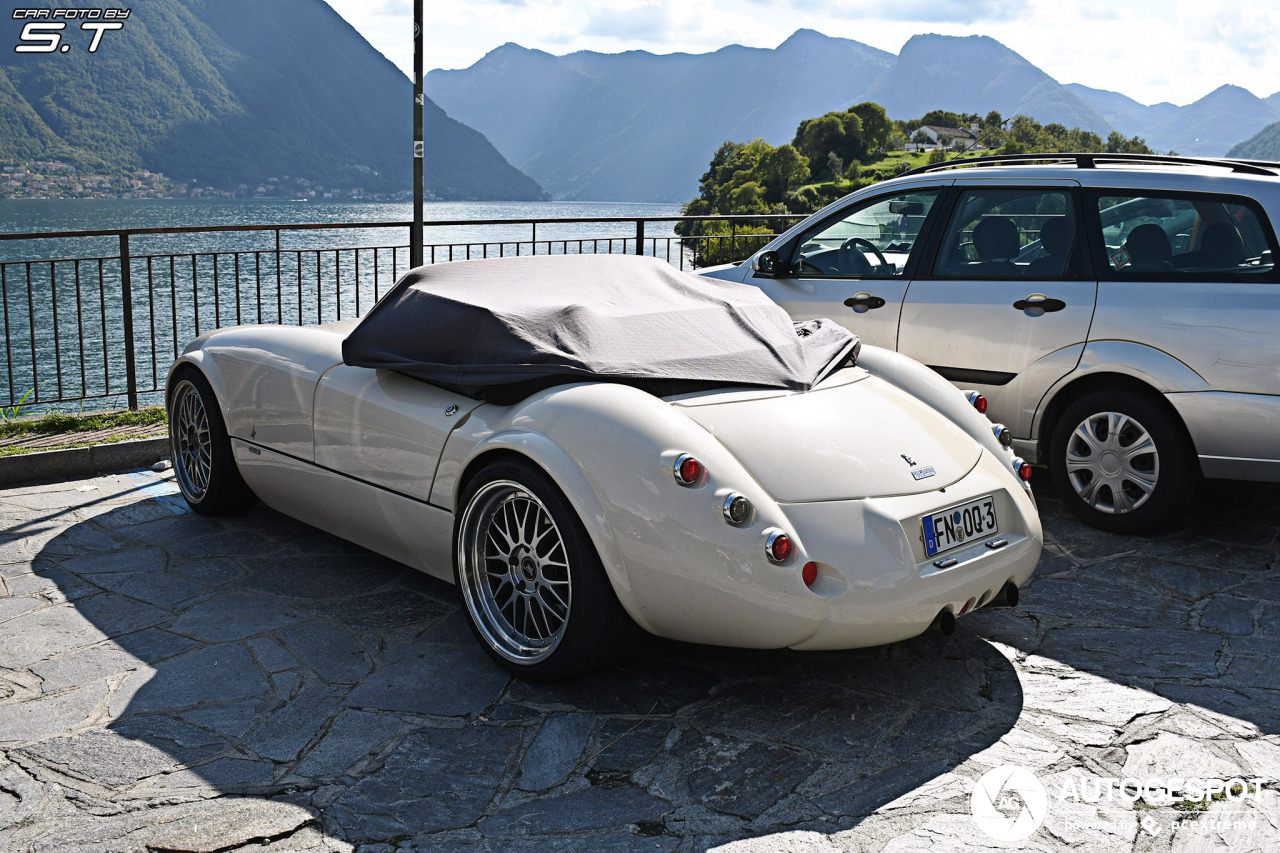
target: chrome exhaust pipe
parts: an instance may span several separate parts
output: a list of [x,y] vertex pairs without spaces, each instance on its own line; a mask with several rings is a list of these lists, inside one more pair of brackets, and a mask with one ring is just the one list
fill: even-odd
[[1008,581],[986,606],[993,607],[1013,608],[1017,606],[1020,596],[1018,587],[1014,582]]
[[949,637],[954,633],[956,621],[955,617],[950,610],[944,609],[939,612],[934,622],[944,637]]

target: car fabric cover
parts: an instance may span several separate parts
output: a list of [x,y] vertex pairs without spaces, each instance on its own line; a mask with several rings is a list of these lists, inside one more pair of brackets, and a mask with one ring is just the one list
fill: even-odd
[[342,342],[343,361],[348,365],[397,371],[477,398],[517,398],[534,389],[568,381],[596,380],[630,382],[660,395],[710,385],[736,384],[805,390],[852,358],[858,338],[828,319],[796,323],[757,287],[686,274],[655,258],[617,255],[575,255],[508,258],[421,266],[406,273]]

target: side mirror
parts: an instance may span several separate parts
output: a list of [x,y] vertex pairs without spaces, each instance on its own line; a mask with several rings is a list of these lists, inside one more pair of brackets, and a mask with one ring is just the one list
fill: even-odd
[[778,276],[782,266],[778,252],[774,250],[767,250],[759,253],[752,257],[751,268],[758,275],[769,277]]

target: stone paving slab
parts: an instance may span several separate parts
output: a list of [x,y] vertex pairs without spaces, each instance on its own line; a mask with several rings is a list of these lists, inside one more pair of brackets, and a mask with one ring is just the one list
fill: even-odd
[[[233,519],[205,519],[188,513],[167,473],[137,472],[0,491],[0,851],[552,851],[556,850],[719,851],[1026,850],[1172,851],[1280,850],[1280,486],[1211,483],[1180,525],[1162,536],[1126,537],[1090,530],[1068,516],[1045,487],[1038,488],[1047,538],[1045,556],[1018,609],[981,611],[960,619],[955,634],[842,653],[752,652],[641,640],[616,667],[562,684],[531,685],[509,679],[475,646],[451,587],[259,507]],[[1261,780],[1260,791],[1194,801],[1187,777]],[[970,810],[988,772],[1010,779],[992,800],[996,819],[979,826]],[[1128,778],[1177,786],[1172,802],[1105,793]],[[1024,812],[1032,830],[1024,840],[1002,843],[987,832],[1013,832]]]

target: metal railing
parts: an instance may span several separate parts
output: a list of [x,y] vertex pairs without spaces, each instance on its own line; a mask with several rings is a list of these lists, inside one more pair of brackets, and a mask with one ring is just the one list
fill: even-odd
[[[0,373],[0,406],[31,412],[73,405],[101,408],[159,402],[168,366],[189,340],[214,328],[245,323],[311,324],[361,316],[408,268],[408,222],[220,226],[0,234],[0,319],[4,334],[4,358]],[[747,257],[775,235],[752,233],[765,223],[787,223],[800,215],[461,220],[427,222],[425,231],[449,234],[449,239],[424,244],[425,263],[517,255],[623,253],[657,256],[682,270]],[[672,228],[682,218],[712,224],[728,232],[680,237]],[[476,239],[453,239],[459,231],[481,230]]]

